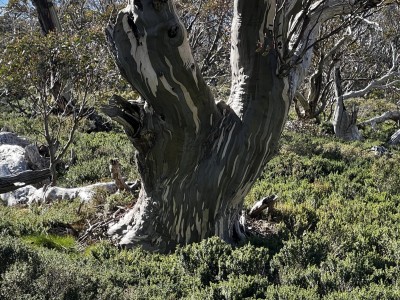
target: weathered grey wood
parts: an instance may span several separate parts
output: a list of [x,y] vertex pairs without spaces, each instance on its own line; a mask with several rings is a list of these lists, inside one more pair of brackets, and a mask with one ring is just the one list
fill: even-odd
[[61,26],[54,6],[53,1],[49,0],[32,0],[32,2],[35,6],[38,14],[38,17],[41,29],[44,35],[45,35],[52,31],[61,31]]
[[400,142],[400,129],[396,131],[391,137],[389,141],[389,144],[392,145],[398,145]]
[[51,175],[49,168],[43,170],[29,171],[25,171],[15,175],[12,175],[0,178],[0,194],[9,192],[18,189],[27,185],[36,184],[48,179]]
[[260,213],[266,209],[268,209],[268,212],[271,213],[274,209],[275,204],[279,196],[273,195],[270,196],[266,197],[256,202],[250,210],[249,215],[249,216],[253,218],[254,218],[261,214]]
[[61,201],[71,201],[79,198],[82,202],[86,203],[92,201],[98,191],[101,190],[111,193],[117,192],[117,188],[114,182],[107,182],[103,183],[98,183],[82,187],[74,188],[70,188],[54,187],[46,185],[44,187],[37,189],[29,185],[6,193],[0,194],[0,199],[5,203],[10,206],[18,204],[27,204],[48,202]]
[[130,188],[125,181],[122,176],[120,165],[118,159],[110,159],[110,163],[109,168],[110,169],[111,177],[114,181],[116,186],[119,191],[124,191],[122,190],[130,191]]
[[[308,88],[304,94],[297,92],[294,98],[295,109],[299,118],[304,119],[319,119],[319,115],[322,114],[326,107],[329,99],[328,95],[331,84],[331,71],[334,67],[333,60],[337,52],[340,51],[343,45],[349,38],[349,34],[345,34],[340,40],[336,42],[332,48],[325,54],[320,48],[319,52],[320,52],[317,65],[315,71],[311,76],[309,81]],[[330,71],[323,71],[327,66]],[[325,85],[323,85],[324,76],[326,77],[325,81]]]
[[374,130],[376,125],[384,122],[388,120],[394,121],[395,122],[399,122],[400,120],[400,111],[389,111],[385,112],[379,116],[371,118],[358,124],[358,126],[362,128],[368,125],[370,125]]
[[339,67],[335,67],[335,85],[336,103],[334,115],[333,120],[333,125],[335,134],[338,138],[349,141],[357,140],[361,140],[361,135],[358,129],[357,124],[357,108],[353,105],[351,112],[347,111],[344,104],[343,93],[341,82],[341,78],[340,71]]

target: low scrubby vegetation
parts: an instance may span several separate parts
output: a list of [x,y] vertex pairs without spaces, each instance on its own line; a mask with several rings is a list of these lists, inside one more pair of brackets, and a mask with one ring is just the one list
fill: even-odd
[[[112,195],[99,191],[93,203],[81,205],[78,198],[74,202],[36,205],[29,207],[0,207],[0,299],[256,299],[400,299],[400,192],[399,149],[392,147],[388,155],[376,156],[369,148],[382,142],[373,138],[358,143],[343,143],[321,132],[320,128],[312,126],[306,130],[285,130],[279,153],[268,165],[261,179],[257,181],[246,200],[247,210],[257,199],[275,193],[280,197],[274,211],[262,214],[258,219],[248,219],[248,240],[238,245],[230,245],[216,238],[183,247],[168,255],[149,253],[140,249],[126,250],[117,248],[103,235],[94,240],[78,241],[79,232],[93,217],[116,211],[118,207],[131,205],[134,200],[126,195]],[[132,163],[133,152],[124,136],[118,132],[85,134],[80,132],[73,146],[78,156],[77,163],[68,170],[60,180],[66,185],[79,185],[107,179],[107,159],[118,149],[124,170],[131,180],[135,178],[135,171],[128,171]],[[71,231],[65,230],[67,224]]]

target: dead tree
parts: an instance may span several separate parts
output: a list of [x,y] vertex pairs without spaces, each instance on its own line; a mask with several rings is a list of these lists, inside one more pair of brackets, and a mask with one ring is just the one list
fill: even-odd
[[357,117],[358,109],[354,104],[350,111],[345,107],[343,94],[342,83],[340,72],[340,68],[336,66],[335,71],[335,87],[336,101],[335,110],[332,123],[333,123],[334,130],[336,137],[347,141],[360,140],[361,136],[357,126]]
[[[358,90],[352,90],[344,92],[342,88],[342,81],[339,66],[335,67],[335,84],[336,104],[333,122],[335,134],[338,138],[345,140],[359,140],[362,138],[357,125],[357,114],[358,110],[356,106],[353,106],[351,111],[346,110],[344,102],[346,100],[364,96],[374,89],[386,87],[393,85],[399,82],[399,62],[400,56],[394,46],[392,44],[392,66],[387,72],[380,77],[369,82],[362,88]],[[370,121],[370,123],[379,121],[379,118]],[[387,114],[381,118],[388,117]]]

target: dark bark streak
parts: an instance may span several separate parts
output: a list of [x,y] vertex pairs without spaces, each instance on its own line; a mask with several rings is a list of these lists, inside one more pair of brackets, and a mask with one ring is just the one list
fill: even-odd
[[[6,193],[11,191],[16,190],[27,185],[39,183],[50,178],[51,177],[51,173],[49,169],[43,169],[45,170],[31,171],[25,171],[18,174],[4,177],[0,177],[0,193]],[[17,185],[14,183],[23,183]]]
[[61,28],[59,21],[55,12],[54,3],[53,5],[52,1],[46,0],[33,0],[32,2],[36,8],[38,15],[40,26],[43,34],[45,35],[52,31],[60,30]]

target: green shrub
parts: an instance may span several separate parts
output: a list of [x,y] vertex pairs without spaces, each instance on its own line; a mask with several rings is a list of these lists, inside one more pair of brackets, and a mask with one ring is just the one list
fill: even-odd
[[265,299],[272,300],[316,300],[320,298],[316,290],[299,288],[298,286],[284,285],[282,286],[276,285],[268,287]]
[[208,285],[212,282],[216,282],[222,279],[226,279],[226,267],[225,263],[232,252],[231,246],[222,241],[218,238],[212,238],[205,240],[198,244],[193,244],[184,248],[178,249],[178,254],[180,258],[180,261],[184,269],[191,275],[199,277],[202,285]]
[[217,283],[211,283],[211,285],[205,289],[197,290],[195,293],[186,299],[205,299],[209,300],[220,299],[239,300],[244,299],[265,299],[265,296],[268,285],[268,280],[260,275],[251,276],[243,275],[237,276],[229,276],[229,279],[225,281],[221,281]]
[[[306,137],[303,133],[285,134],[280,156],[274,157],[260,180],[256,182],[245,202],[247,208],[262,197],[273,194],[280,195],[274,211],[262,214],[259,218],[269,229],[265,236],[249,236],[251,243],[235,247],[213,237],[200,243],[185,246],[168,255],[149,253],[140,249],[122,250],[105,241],[90,245],[81,252],[72,239],[65,245],[63,238],[49,236],[50,229],[58,223],[81,224],[94,216],[114,211],[118,205],[128,205],[134,201],[131,195],[123,193],[112,195],[100,190],[92,203],[82,205],[78,214],[79,201],[49,204],[27,208],[12,208],[0,206],[0,230],[3,234],[0,244],[0,299],[11,299],[180,299],[330,299],[398,299],[400,280],[400,212],[400,174],[397,167],[399,156],[395,148],[391,158],[376,158],[367,148],[377,142],[342,143],[329,137]],[[84,184],[86,180],[99,180],[108,178],[108,163],[103,158],[111,154],[116,144],[122,151],[121,164],[130,168],[130,155],[134,153],[127,140],[118,140],[120,133],[82,135],[77,140],[78,164],[70,168],[72,180],[65,183]],[[94,159],[103,166],[93,174],[84,168],[82,162]]]
[[19,208],[0,206],[0,215],[2,216],[0,219],[0,233],[3,232],[14,236],[18,236],[36,234],[45,234],[52,224],[61,223],[70,224],[78,221],[83,217],[77,214],[78,207],[81,205],[79,199],[72,202],[56,202],[49,204],[41,205],[33,205],[28,208]]
[[134,149],[124,133],[110,133],[100,132],[87,134],[82,133],[78,135],[73,145],[77,158],[77,163],[70,167],[62,182],[69,186],[76,186],[105,180],[110,182],[109,160],[114,157],[118,158],[122,167],[122,175],[132,180],[138,176],[134,162]]

